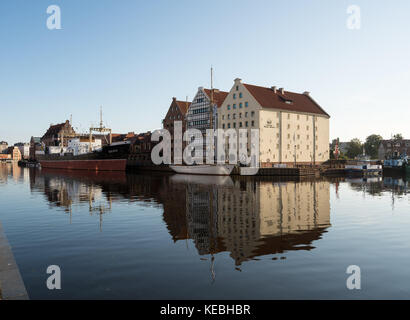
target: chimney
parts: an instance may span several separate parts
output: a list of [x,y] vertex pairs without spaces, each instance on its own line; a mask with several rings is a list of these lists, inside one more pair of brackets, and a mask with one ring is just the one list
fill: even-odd
[[279,90],[282,95],[284,95],[284,88],[280,88]]
[[306,91],[302,94],[309,96],[310,94],[310,92],[308,91]]
[[277,87],[276,86],[272,86],[271,89],[275,94],[277,91]]
[[173,97],[172,100],[175,101],[176,101],[176,97]]

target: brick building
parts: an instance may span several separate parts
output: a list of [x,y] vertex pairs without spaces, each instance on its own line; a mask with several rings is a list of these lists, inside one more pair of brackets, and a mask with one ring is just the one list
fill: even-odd
[[[171,104],[165,117],[163,120],[163,128],[168,130],[171,135],[171,158],[174,162],[174,142],[181,143],[183,149],[185,145],[183,139],[183,135],[187,128],[186,123],[186,115],[191,104],[190,102],[186,101],[179,101],[173,96]],[[175,140],[174,133],[174,121],[182,121],[182,138],[181,136],[182,141]]]
[[63,123],[62,123],[55,125],[51,125],[45,134],[42,136],[41,141],[46,147],[59,146],[67,147],[67,140],[65,137],[70,135],[74,135],[76,133],[75,132],[70,123],[68,119]]

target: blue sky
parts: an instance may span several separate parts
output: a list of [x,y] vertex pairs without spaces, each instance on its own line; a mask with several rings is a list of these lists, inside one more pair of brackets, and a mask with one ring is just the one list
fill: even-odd
[[[410,2],[406,0],[390,2],[371,0],[332,1],[320,0],[267,1],[229,0],[216,1],[58,0],[5,0],[0,2],[0,106],[1,112],[0,139],[13,143],[42,135],[50,124],[62,122],[72,114],[74,126],[85,132],[92,123],[97,124],[101,104],[108,125],[116,132],[140,132],[159,128],[174,95],[182,100],[193,97],[198,87],[210,85],[209,69],[212,64],[215,71],[215,88],[230,90],[234,78],[239,77],[245,82],[258,85],[283,87],[288,90],[297,92],[310,91],[313,97],[331,116],[330,128],[331,138],[340,137],[343,141],[356,137],[363,139],[371,133],[378,133],[388,139],[392,133],[399,132],[410,139],[410,58]],[[61,9],[62,30],[48,30],[46,26],[47,6],[57,4]],[[353,3],[361,8],[361,30],[351,30],[346,27],[347,7]]]

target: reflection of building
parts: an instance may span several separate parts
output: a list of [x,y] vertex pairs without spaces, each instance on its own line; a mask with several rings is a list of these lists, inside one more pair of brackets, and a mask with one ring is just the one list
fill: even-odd
[[256,256],[279,253],[289,250],[312,249],[312,241],[320,239],[321,235],[330,224],[330,206],[329,181],[276,183],[268,182],[258,182],[250,181],[237,181],[234,187],[210,187],[187,185],[187,220],[189,235],[194,241],[199,253],[206,254],[224,251],[230,252],[237,265]]

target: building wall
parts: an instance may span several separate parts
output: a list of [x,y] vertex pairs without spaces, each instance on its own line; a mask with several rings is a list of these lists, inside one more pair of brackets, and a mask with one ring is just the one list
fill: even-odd
[[[260,158],[261,166],[270,166],[275,163],[294,163],[296,157],[296,163],[320,163],[329,159],[329,118],[325,116],[299,112],[292,112],[285,110],[262,108],[256,100],[243,85],[240,81],[235,81],[234,85],[218,112],[218,118],[219,128],[226,129],[232,128],[236,129],[237,134],[239,129],[260,129],[259,133],[260,143]],[[248,132],[248,150],[250,145],[250,135]],[[238,97],[241,92],[242,98]],[[228,147],[226,144],[226,152]]]
[[[173,100],[163,121],[163,128],[168,130],[170,132],[171,136],[171,161],[174,161],[174,143],[181,143],[182,149],[182,153],[184,148],[185,144],[183,140],[183,134],[185,133],[186,129],[186,123],[185,114],[183,114],[177,104],[176,99],[177,98],[173,98]],[[174,126],[175,121],[181,121],[182,123],[182,134],[181,139],[175,140],[174,132],[175,124]],[[182,163],[182,159],[177,161],[181,161]]]
[[[256,100],[245,88],[242,83],[236,82],[232,87],[220,108],[218,110],[218,128],[226,130],[231,129],[235,129],[239,138],[239,129],[247,129],[248,141],[248,148],[250,153],[250,148],[251,134],[250,136],[251,129],[255,129],[259,128],[259,123],[260,119],[258,113],[261,108],[259,104]],[[225,147],[225,151],[226,159],[228,159],[228,143],[226,138]],[[238,151],[240,146],[238,144]],[[239,97],[241,93],[242,97]]]

